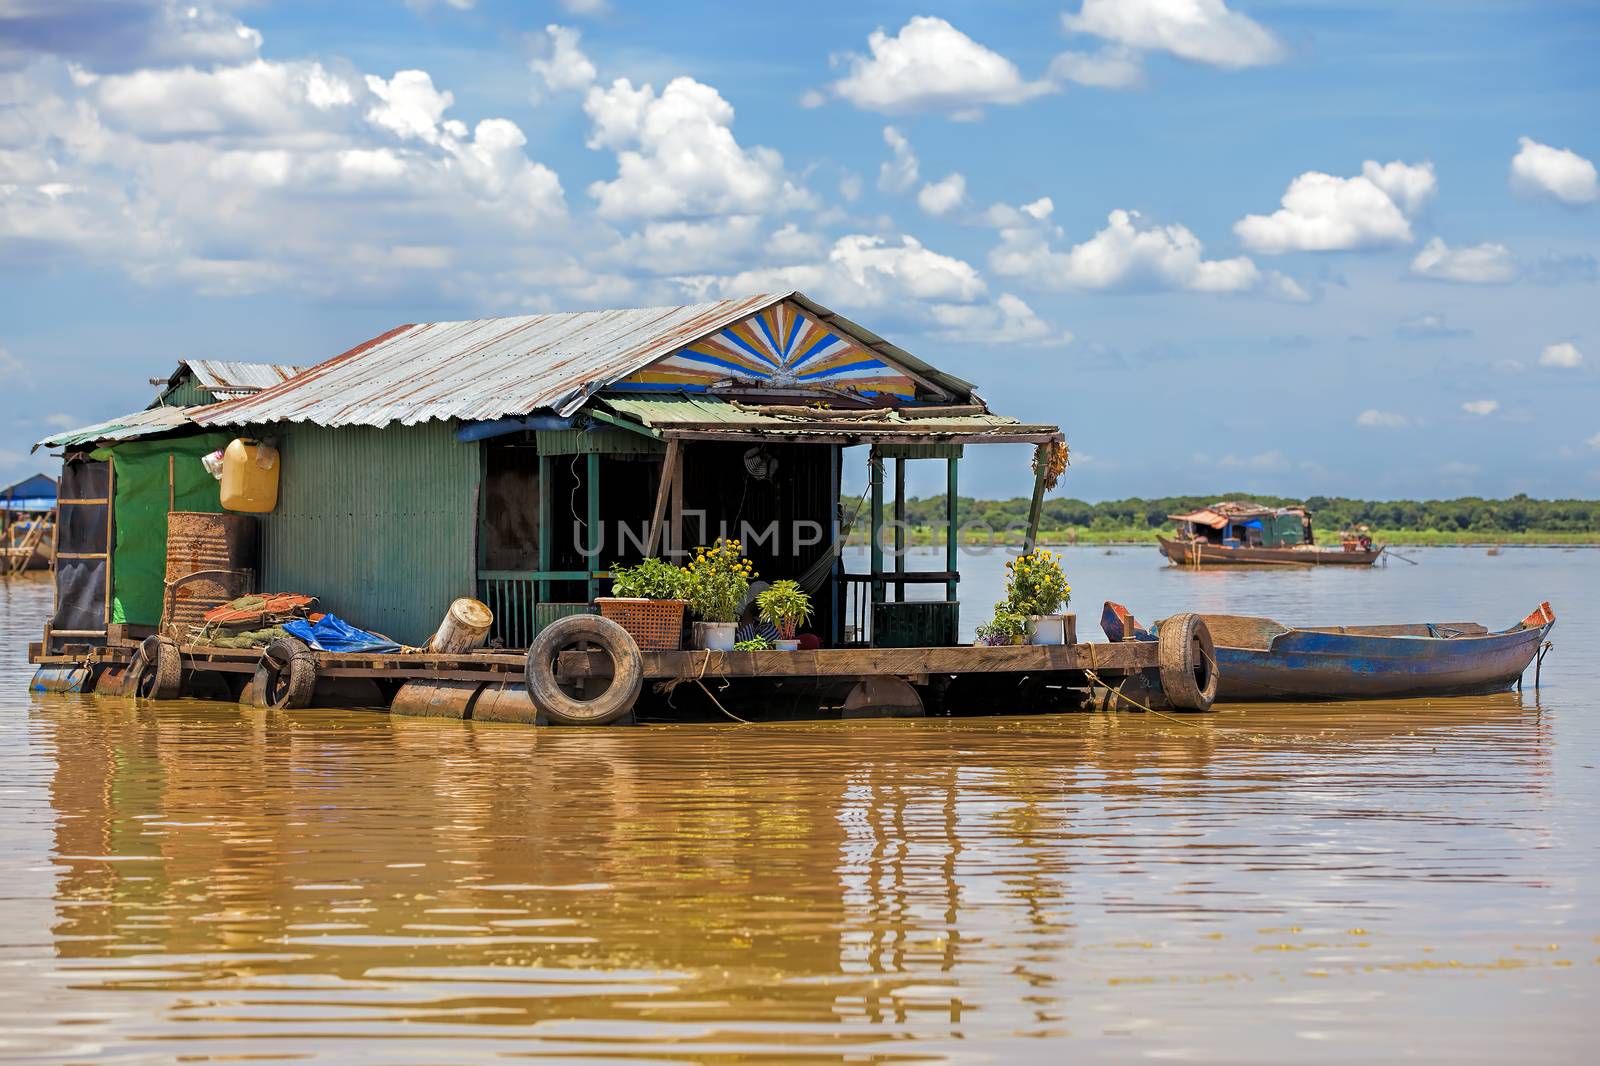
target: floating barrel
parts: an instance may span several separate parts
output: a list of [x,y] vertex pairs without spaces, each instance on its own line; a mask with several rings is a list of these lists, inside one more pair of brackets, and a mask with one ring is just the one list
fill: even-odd
[[86,666],[42,666],[36,672],[29,686],[29,692],[42,693],[50,692],[63,693],[80,693],[91,687],[92,673]]
[[474,681],[432,680],[411,680],[402,685],[390,705],[390,713],[403,716],[463,719],[472,715],[474,702],[483,683]]
[[526,684],[494,684],[485,686],[472,707],[471,716],[474,721],[491,721],[535,724],[539,722],[538,710],[528,693]]

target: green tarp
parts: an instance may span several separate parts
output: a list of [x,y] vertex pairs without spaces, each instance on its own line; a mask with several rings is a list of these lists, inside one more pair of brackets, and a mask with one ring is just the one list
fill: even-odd
[[114,504],[115,542],[112,577],[113,591],[112,622],[140,625],[158,625],[161,617],[166,567],[167,512],[171,510],[214,513],[221,512],[219,483],[205,470],[200,458],[227,445],[232,434],[210,433],[173,439],[129,442],[95,453],[97,458],[109,453],[113,459],[115,483]]

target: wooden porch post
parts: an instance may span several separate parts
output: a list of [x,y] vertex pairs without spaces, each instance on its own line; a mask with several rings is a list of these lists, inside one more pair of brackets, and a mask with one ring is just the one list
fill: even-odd
[[[905,521],[906,517],[906,458],[897,456],[895,463],[894,543],[895,551],[894,569],[897,577],[903,578],[907,570]],[[894,595],[895,601],[903,601],[907,599],[907,586],[903,580],[896,584]]]
[[602,531],[600,527],[600,454],[592,450],[587,456],[586,472],[587,494],[586,535],[591,552],[586,561],[586,568],[590,575],[587,585],[587,598],[591,603],[599,594],[599,581],[591,575],[600,567],[599,554],[602,544]]
[[1045,482],[1048,471],[1048,466],[1043,457],[1036,452],[1036,474],[1029,514],[1028,525],[1024,547],[1024,553],[1031,553],[1036,547],[1039,527],[1042,513],[1042,505],[1045,493]]
[[[553,464],[552,457],[541,453],[538,457],[539,483],[538,514],[539,531],[538,550],[538,566],[540,571],[547,573],[552,570],[554,531],[552,497],[552,480]],[[537,596],[540,603],[550,602],[550,582],[541,579],[537,584]]]
[[[959,543],[958,538],[959,516],[958,485],[958,459],[952,456],[947,459],[947,506],[946,511],[947,525],[946,570],[954,575],[959,569]],[[955,602],[958,597],[958,579],[952,578],[946,581],[947,602]]]
[[871,574],[871,603],[884,602],[882,530],[884,493],[882,460],[877,446],[873,445],[869,453],[870,510],[869,523]]
[[679,459],[680,442],[675,438],[668,441],[667,448],[663,464],[645,550],[647,556],[656,556],[663,532],[664,522]]

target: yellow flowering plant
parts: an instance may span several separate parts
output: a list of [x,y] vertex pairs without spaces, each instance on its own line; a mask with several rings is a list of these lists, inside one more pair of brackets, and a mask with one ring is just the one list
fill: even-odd
[[711,545],[698,548],[694,560],[683,569],[687,577],[688,592],[687,597],[692,611],[704,621],[718,623],[736,622],[749,590],[750,579],[758,576],[750,560],[742,556],[740,541],[720,538]]
[[1071,588],[1067,581],[1056,554],[1048,549],[1038,549],[1007,562],[1008,580],[1004,606],[1011,611],[1024,616],[1053,615],[1059,613],[1070,600]]

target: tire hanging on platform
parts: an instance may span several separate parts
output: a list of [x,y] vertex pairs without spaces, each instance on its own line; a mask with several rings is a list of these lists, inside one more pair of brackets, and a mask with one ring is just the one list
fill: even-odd
[[179,698],[182,687],[182,659],[177,645],[169,639],[158,636],[149,636],[141,643],[124,676],[121,694],[138,699],[166,700]]
[[[631,711],[643,686],[643,662],[638,646],[624,628],[611,620],[594,615],[573,615],[559,619],[539,632],[526,656],[525,674],[528,696],[551,721],[565,725],[603,725],[619,719]],[[591,648],[604,652],[612,662],[611,684],[592,698],[583,690],[584,681],[569,686],[579,691],[570,691],[557,679],[556,662],[563,650],[587,650]]]
[[291,637],[283,637],[270,642],[264,650],[252,682],[254,693],[263,706],[286,709],[303,708],[310,705],[316,685],[316,657],[304,642]]
[[1174,707],[1184,710],[1208,711],[1215,700],[1218,687],[1218,676],[1213,640],[1204,619],[1193,613],[1181,613],[1162,620],[1158,630],[1158,662],[1160,678],[1166,697]]

